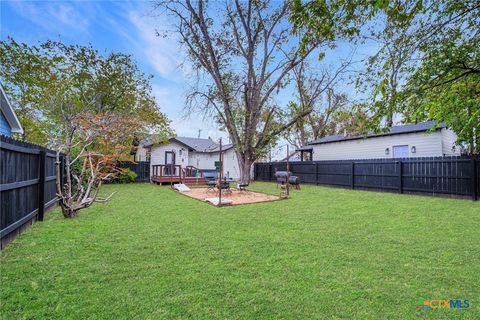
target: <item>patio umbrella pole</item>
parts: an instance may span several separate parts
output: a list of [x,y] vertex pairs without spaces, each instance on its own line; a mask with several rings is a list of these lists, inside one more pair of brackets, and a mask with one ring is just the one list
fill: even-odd
[[222,174],[223,170],[222,157],[222,140],[220,137],[219,146],[219,184],[218,182],[219,190],[219,201],[218,205],[219,207],[223,204],[221,203],[222,197]]
[[172,175],[173,173],[173,163],[174,151],[172,148],[172,157],[170,165],[170,186],[173,190],[173,179],[172,181],[173,177]]

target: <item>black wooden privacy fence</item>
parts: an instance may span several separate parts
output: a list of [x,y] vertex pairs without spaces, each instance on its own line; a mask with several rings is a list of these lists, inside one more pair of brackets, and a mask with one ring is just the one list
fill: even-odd
[[121,161],[116,164],[120,168],[128,168],[133,171],[137,174],[136,182],[149,182],[150,180],[150,162],[148,161],[138,161],[134,162],[128,161]]
[[56,156],[54,151],[29,143],[14,140],[4,136],[0,136],[0,213],[1,217],[0,228],[1,249],[29,224],[35,220],[43,220],[45,210],[53,205],[57,203],[56,188],[56,170],[55,166]]
[[[451,195],[461,197],[469,197],[476,201],[479,197],[480,189],[480,158],[476,157],[424,157],[420,158],[392,159],[357,160],[289,162],[290,170],[294,175],[299,176],[302,183],[335,186],[366,190],[380,190],[403,193],[414,193],[434,195]],[[254,179],[260,181],[275,181],[274,174],[277,170],[286,170],[286,162],[272,162],[268,163],[256,163],[254,167]]]

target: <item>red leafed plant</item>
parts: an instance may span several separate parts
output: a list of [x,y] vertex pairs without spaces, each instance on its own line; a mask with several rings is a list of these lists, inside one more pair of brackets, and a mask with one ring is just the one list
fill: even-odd
[[[63,215],[68,218],[75,217],[80,210],[89,206],[95,202],[107,202],[111,196],[104,198],[98,196],[102,183],[111,179],[120,171],[115,165],[116,161],[124,154],[130,152],[129,140],[138,130],[141,125],[138,118],[131,116],[124,116],[117,114],[100,113],[96,114],[88,113],[81,113],[66,122],[66,130],[70,133],[64,135],[65,139],[57,148],[57,194],[60,199]],[[61,158],[62,153],[65,159],[65,181],[60,180]],[[77,170],[72,169],[77,166]]]

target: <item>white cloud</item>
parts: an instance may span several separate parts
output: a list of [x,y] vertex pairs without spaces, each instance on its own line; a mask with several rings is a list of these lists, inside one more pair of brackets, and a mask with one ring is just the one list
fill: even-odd
[[77,32],[88,32],[88,28],[90,25],[89,19],[81,15],[79,11],[69,4],[60,2],[34,2],[12,1],[9,4],[15,12],[24,18],[29,20],[38,26],[49,31],[63,33],[67,27],[67,29],[75,30]]
[[165,37],[157,36],[156,31],[158,30],[162,30],[166,27],[161,25],[161,17],[150,17],[142,14],[138,11],[133,10],[128,13],[128,18],[135,28],[137,33],[136,44],[143,55],[161,76],[170,80],[178,80],[184,77],[180,65],[183,61],[181,51],[178,42],[173,36]]

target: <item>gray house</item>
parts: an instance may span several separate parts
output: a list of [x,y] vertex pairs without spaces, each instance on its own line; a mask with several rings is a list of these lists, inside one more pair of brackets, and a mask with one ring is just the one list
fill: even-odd
[[0,84],[0,134],[6,136],[10,137],[12,133],[18,133],[23,134],[23,129],[6,95],[2,86]]
[[378,133],[369,132],[366,136],[357,136],[335,135],[327,136],[312,142],[298,149],[301,153],[301,159],[318,161],[323,160],[373,159],[388,158],[428,157],[435,156],[451,156],[460,155],[460,148],[454,145],[457,139],[457,135],[443,124],[439,125],[432,131],[435,123],[431,121],[421,123],[404,125],[391,127],[389,131]]

